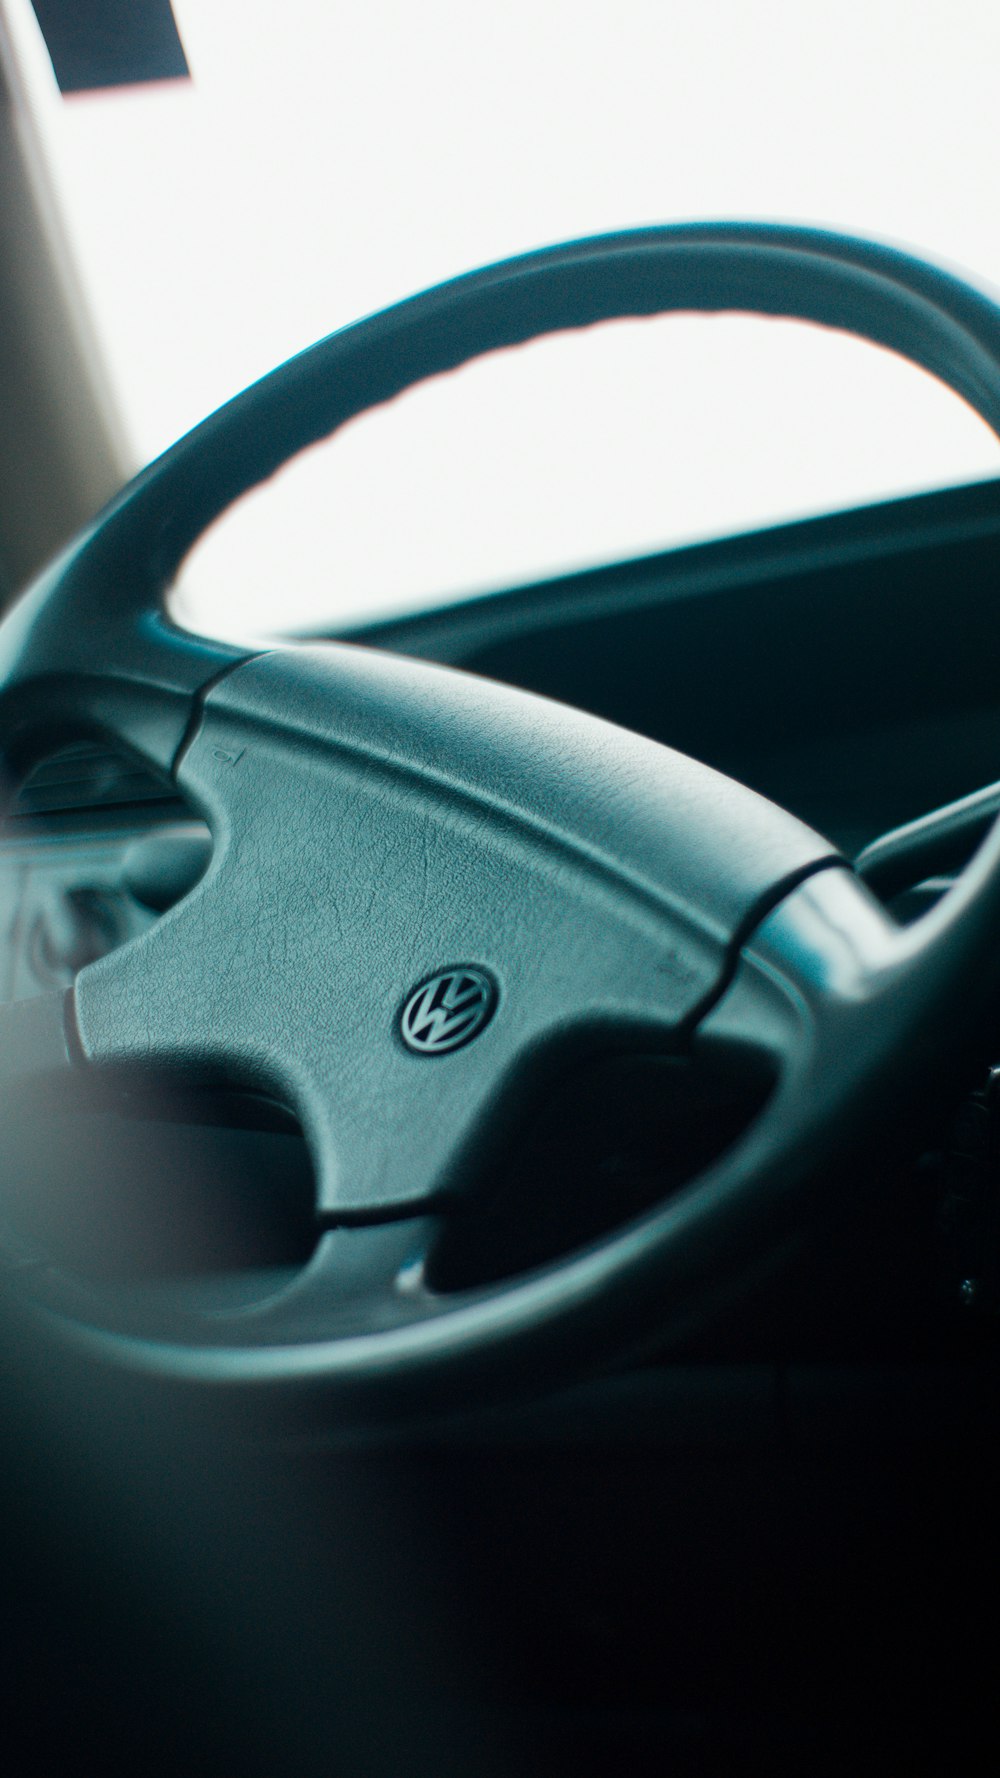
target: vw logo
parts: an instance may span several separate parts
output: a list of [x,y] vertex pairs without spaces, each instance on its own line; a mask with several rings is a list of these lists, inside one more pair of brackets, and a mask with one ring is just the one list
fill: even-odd
[[403,1042],[418,1054],[437,1055],[449,1052],[469,1042],[481,1032],[493,1014],[497,1001],[497,992],[491,978],[482,971],[470,966],[440,972],[418,986],[409,997],[402,1011],[400,1026]]

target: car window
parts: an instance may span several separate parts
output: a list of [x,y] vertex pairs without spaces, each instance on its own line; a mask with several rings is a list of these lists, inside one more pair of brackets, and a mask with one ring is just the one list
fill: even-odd
[[[635,0],[611,7],[556,0],[512,0],[501,9],[434,0],[418,8],[387,0],[346,11],[311,0],[173,0],[192,79],[60,97],[28,0],[3,0],[66,230],[136,467],[255,376],[333,328],[468,267],[560,239],[655,221],[768,216],[892,238],[1000,281],[1000,212],[991,190],[999,19],[978,0],[915,14],[905,0],[769,1],[676,8]],[[323,470],[312,460],[291,472],[192,562],[179,607],[193,621],[218,628],[343,620],[782,517],[993,472],[990,441],[931,396],[895,394],[892,370],[873,365],[863,390],[841,343],[782,348],[736,321],[688,325],[688,345],[612,346],[603,341],[559,342],[523,366],[483,367],[339,438]],[[625,398],[610,364],[627,359]],[[584,427],[564,384],[581,389]]]
[[603,324],[490,354],[367,413],[298,458],[224,514],[189,555],[176,590],[175,610],[189,626],[219,635],[346,623],[527,583],[570,570],[1000,471],[1000,443],[971,408],[933,378],[897,356],[835,330],[747,315],[681,315]]

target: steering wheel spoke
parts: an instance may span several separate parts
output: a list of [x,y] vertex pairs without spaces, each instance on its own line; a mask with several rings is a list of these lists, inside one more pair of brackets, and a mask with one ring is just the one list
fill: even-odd
[[425,1284],[426,1261],[441,1226],[437,1217],[425,1216],[356,1227],[343,1226],[322,1232],[312,1261],[278,1291],[248,1308],[240,1308],[233,1314],[213,1312],[214,1338],[224,1346],[268,1344],[272,1347],[320,1343],[392,1332],[432,1319],[440,1310],[440,1302]]

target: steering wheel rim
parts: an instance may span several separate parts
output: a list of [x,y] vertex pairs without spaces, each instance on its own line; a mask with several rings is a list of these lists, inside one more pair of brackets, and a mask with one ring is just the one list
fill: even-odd
[[[944,905],[901,933],[822,839],[718,774],[587,716],[441,668],[338,646],[250,653],[183,634],[162,613],[161,596],[185,553],[217,513],[306,445],[422,378],[547,332],[673,309],[743,309],[842,326],[907,355],[957,390],[1000,433],[1000,312],[984,294],[893,249],[805,229],[721,224],[636,231],[546,250],[453,281],[328,338],[239,396],[138,476],[21,600],[0,628],[0,737],[17,768],[69,733],[98,728],[170,771],[210,820],[218,854],[205,880],[149,934],[82,972],[70,994],[6,1007],[8,1071],[47,1081],[67,1070],[168,1066],[280,1089],[303,1114],[331,1227],[299,1284],[251,1314],[208,1321],[113,1300],[31,1261],[30,1311],[85,1349],[160,1378],[228,1391],[332,1392],[348,1416],[391,1417],[563,1376],[631,1348],[655,1319],[659,1339],[675,1337],[792,1231],[815,1178],[817,1152],[832,1158],[929,1074],[945,1028],[993,992],[1000,972],[989,942],[1000,907],[1000,842],[994,833]],[[603,1029],[609,1043],[649,1038],[668,1048],[741,1046],[772,1058],[777,1084],[764,1110],[735,1145],[656,1211],[541,1271],[441,1302],[426,1285],[427,1226],[475,1163],[476,1123],[517,1097],[526,1070],[565,1037]],[[244,926],[275,944],[273,859],[253,849],[262,807],[279,808],[267,845],[303,847],[331,815],[342,834],[360,797],[366,811],[354,838],[376,827],[381,839],[366,861],[405,903],[420,843],[435,945],[410,955],[404,920],[387,914],[378,948],[394,951],[358,1052],[382,1058],[352,1113],[337,1082],[368,1066],[337,1045],[316,1010],[332,928],[322,916],[305,989],[310,1032],[294,1033],[258,973],[241,999],[201,993],[184,961],[197,929],[221,973],[235,884]],[[484,1036],[436,1057],[405,1055],[395,1020],[433,975],[460,983],[479,970],[500,996]],[[416,1100],[473,1108],[465,1128],[428,1162],[420,1189],[403,1184],[385,1143],[369,1166],[370,1125],[388,1081],[405,1102],[414,1070],[423,1071]],[[513,934],[551,897],[531,952],[537,983],[491,940],[477,903],[485,897],[498,928],[514,906]],[[345,1190],[337,1132],[352,1119],[362,1187]],[[254,1023],[256,989],[273,1028],[237,1036],[236,1022]],[[354,933],[351,1006],[366,987]],[[389,823],[403,858],[397,871],[383,842]],[[606,944],[612,948],[597,991],[593,969]]]

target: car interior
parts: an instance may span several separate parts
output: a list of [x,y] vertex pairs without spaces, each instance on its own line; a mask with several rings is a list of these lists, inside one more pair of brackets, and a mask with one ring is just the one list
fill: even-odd
[[997,1370],[1000,1270],[1000,694],[989,638],[999,629],[1000,477],[920,493],[573,571],[441,607],[239,644],[181,630],[163,600],[188,551],[217,515],[306,446],[421,380],[549,333],[670,310],[792,316],[868,338],[929,370],[1000,431],[1000,306],[972,283],[904,250],[816,228],[735,221],[652,226],[549,247],[456,278],[329,337],[245,390],[128,483],[7,93],[0,111],[0,375],[10,446],[0,459],[3,996],[0,1222],[6,1714],[12,1772],[555,1774],[988,1770],[996,1737]]

